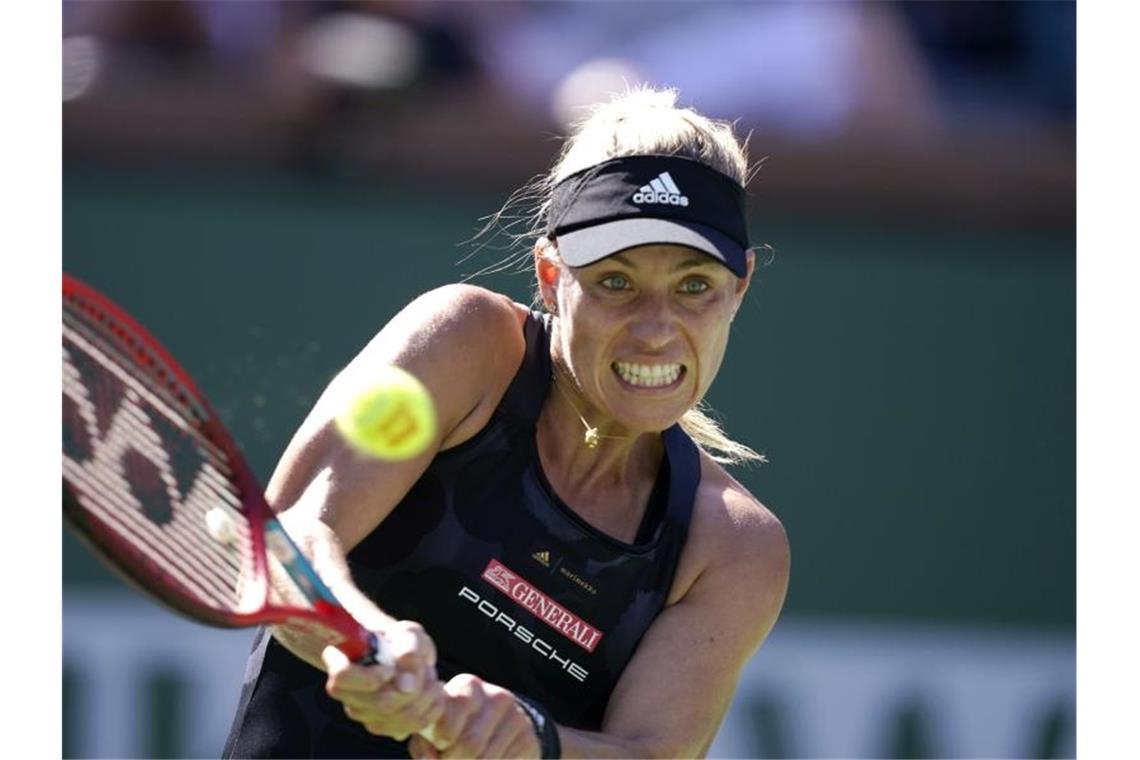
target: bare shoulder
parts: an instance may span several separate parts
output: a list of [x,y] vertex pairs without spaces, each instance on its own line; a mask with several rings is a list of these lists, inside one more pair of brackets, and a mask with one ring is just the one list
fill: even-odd
[[[435,399],[444,449],[458,444],[481,429],[517,371],[525,352],[525,338],[522,326],[527,310],[503,295],[487,289],[465,284],[450,284],[427,291],[410,302],[385,324],[370,342],[334,380],[327,397],[333,400],[369,383],[379,366],[392,364],[410,371],[424,383]],[[320,412],[310,421],[312,426],[323,425],[329,414]]]
[[381,329],[357,359],[364,364],[391,363],[422,372],[421,379],[452,387],[469,380],[473,388],[493,389],[511,379],[525,351],[525,340],[521,326],[520,307],[507,297],[481,287],[463,284],[451,284],[430,290],[410,302]]
[[776,515],[708,455],[701,453],[701,482],[697,492],[689,534],[671,595],[680,599],[702,578],[736,578],[740,587],[765,595],[777,590],[781,603],[790,568],[790,546],[784,527]]
[[470,348],[493,346],[502,349],[521,344],[523,338],[520,326],[525,310],[506,296],[484,288],[467,284],[448,284],[425,292],[411,302],[385,326],[377,337],[381,337],[392,328],[430,336],[438,340],[462,340]]

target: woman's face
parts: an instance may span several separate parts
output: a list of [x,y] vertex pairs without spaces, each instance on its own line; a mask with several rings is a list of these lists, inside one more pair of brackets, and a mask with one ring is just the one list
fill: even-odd
[[747,288],[754,264],[750,253],[748,275],[740,279],[712,258],[687,247],[672,245],[650,245],[627,250],[586,267],[573,268],[539,258],[539,282],[548,303],[555,303],[558,320],[554,358],[573,375],[593,410],[633,431],[658,431],[671,426],[706,393],[719,368],[726,348],[731,322]]

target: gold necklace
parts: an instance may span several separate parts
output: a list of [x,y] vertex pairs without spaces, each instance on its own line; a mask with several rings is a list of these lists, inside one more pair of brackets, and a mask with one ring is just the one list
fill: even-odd
[[556,370],[552,375],[552,382],[558,389],[582,423],[585,428],[584,441],[585,446],[589,449],[596,449],[600,443],[601,438],[617,440],[622,440],[627,437],[617,436],[601,435],[596,427],[590,425],[578,409],[569,395],[565,390],[558,382]]

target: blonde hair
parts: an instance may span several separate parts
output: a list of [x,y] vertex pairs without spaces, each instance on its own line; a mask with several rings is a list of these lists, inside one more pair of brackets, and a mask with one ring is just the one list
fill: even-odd
[[[584,119],[575,124],[550,172],[533,180],[514,194],[501,211],[491,217],[483,232],[497,226],[510,238],[532,240],[545,235],[545,223],[552,187],[569,175],[612,158],[629,155],[652,154],[679,155],[699,161],[731,177],[744,187],[750,179],[746,140],[737,140],[732,123],[709,118],[692,109],[677,107],[678,91],[671,88],[659,89],[640,84],[614,96],[611,100],[591,107]],[[728,437],[706,403],[702,400],[684,414],[679,422],[686,434],[715,461],[724,464],[764,463],[766,458],[749,447]],[[510,258],[480,272],[501,271],[512,268]],[[530,256],[525,251],[514,264],[516,270],[529,266]],[[513,214],[513,209],[529,206],[529,212]],[[521,234],[514,232],[519,226],[526,226]]]
[[681,155],[701,162],[731,177],[743,186],[747,183],[749,170],[746,144],[736,139],[732,123],[711,119],[691,109],[677,107],[678,92],[674,89],[657,89],[642,85],[589,108],[586,118],[576,123],[549,175],[550,186],[571,174],[611,158],[628,155],[649,154]]

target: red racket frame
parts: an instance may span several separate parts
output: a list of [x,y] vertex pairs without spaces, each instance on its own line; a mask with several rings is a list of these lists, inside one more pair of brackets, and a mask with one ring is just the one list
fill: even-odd
[[[237,486],[250,529],[253,562],[252,577],[245,578],[262,600],[261,607],[251,612],[226,612],[198,603],[184,593],[171,590],[174,581],[163,578],[167,574],[138,553],[121,551],[122,541],[79,505],[79,493],[64,479],[64,517],[96,555],[126,578],[165,606],[193,620],[218,627],[241,627],[286,623],[301,627],[313,625],[341,639],[330,641],[355,661],[370,661],[377,656],[377,638],[353,618],[326,589],[311,601],[313,609],[272,604],[269,600],[269,570],[266,552],[266,531],[269,521],[276,521],[258,483],[233,440],[206,399],[183,368],[145,328],[118,305],[92,287],[65,273],[63,277],[63,308],[83,313],[89,322],[101,325],[101,331],[112,336],[119,353],[134,363],[138,379],[157,393],[170,398],[174,408],[190,411],[185,420],[227,458],[231,482]],[[298,551],[295,561],[303,575],[314,572]]]

